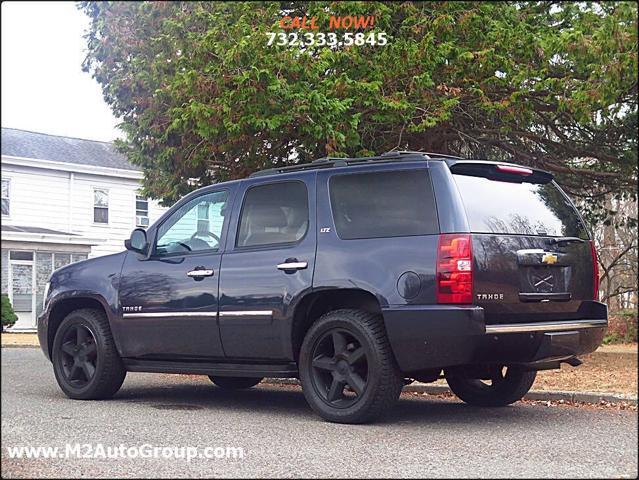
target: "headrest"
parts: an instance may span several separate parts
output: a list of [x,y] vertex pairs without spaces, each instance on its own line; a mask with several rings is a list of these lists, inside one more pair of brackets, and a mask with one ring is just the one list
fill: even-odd
[[209,221],[206,219],[200,219],[198,220],[197,221],[197,233],[201,235],[201,234],[208,233],[209,231]]
[[253,204],[249,212],[249,225],[253,228],[258,228],[272,227],[281,228],[287,226],[287,219],[282,209],[278,205],[258,204]]

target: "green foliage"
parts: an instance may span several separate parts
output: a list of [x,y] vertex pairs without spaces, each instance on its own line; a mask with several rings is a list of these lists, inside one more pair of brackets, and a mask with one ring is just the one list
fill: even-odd
[[[361,156],[400,148],[510,160],[551,170],[571,193],[591,198],[593,207],[598,205],[600,192],[613,191],[620,195],[635,195],[637,172],[637,4],[631,2],[161,2],[81,2],[80,7],[91,19],[85,70],[92,72],[128,137],[118,147],[145,172],[145,192],[169,203],[196,187],[216,181],[242,177],[260,168],[330,156]],[[317,24],[326,32],[330,15],[376,15],[375,30],[388,32],[388,46],[370,46],[299,48],[268,46],[266,32],[279,31],[278,22],[285,10],[291,16],[317,16]]]
[[636,343],[638,339],[638,313],[636,309],[630,309],[617,312],[611,316],[609,322],[609,327],[604,338],[604,344],[629,343]]
[[1,319],[2,329],[8,328],[15,324],[18,318],[14,312],[10,301],[8,296],[3,294],[1,297]]

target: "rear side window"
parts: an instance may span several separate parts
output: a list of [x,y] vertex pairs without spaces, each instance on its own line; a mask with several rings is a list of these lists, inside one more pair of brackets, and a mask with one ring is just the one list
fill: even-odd
[[427,169],[420,169],[337,175],[331,177],[329,185],[332,211],[337,233],[341,239],[355,239],[408,236],[436,234],[439,230],[433,192]]
[[454,177],[463,200],[470,226],[472,232],[528,235],[541,236],[569,236],[587,239],[588,235],[585,227],[574,207],[565,195],[554,182],[542,184],[528,183],[515,183],[491,180],[483,177],[456,174]]
[[243,204],[236,246],[241,247],[251,247],[272,245],[296,242],[302,239],[305,235],[309,225],[308,200],[307,186],[301,181],[291,181],[268,184],[251,187],[246,193]]

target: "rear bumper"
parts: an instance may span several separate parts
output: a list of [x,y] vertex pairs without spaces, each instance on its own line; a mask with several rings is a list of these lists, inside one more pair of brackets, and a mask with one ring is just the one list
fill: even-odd
[[568,320],[545,322],[539,322],[515,324],[508,324],[486,325],[485,330],[485,334],[516,333],[547,332],[558,331],[587,329],[588,328],[605,328],[609,325],[607,319],[583,319],[581,320]]
[[402,372],[407,373],[436,368],[465,365],[498,363],[503,364],[521,364],[533,369],[547,368],[549,364],[565,360],[594,351],[601,344],[608,323],[606,305],[598,302],[585,302],[584,308],[579,310],[587,317],[574,320],[549,321],[525,323],[493,324],[485,325],[483,308],[472,306],[401,306],[388,308],[383,311],[385,325],[395,357]]

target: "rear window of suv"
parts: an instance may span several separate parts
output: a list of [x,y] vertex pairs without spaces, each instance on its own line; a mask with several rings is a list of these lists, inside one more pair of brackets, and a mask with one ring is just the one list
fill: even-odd
[[544,236],[569,236],[587,239],[588,235],[585,227],[574,207],[570,201],[554,182],[542,184],[503,182],[475,176],[455,174],[454,177],[464,203],[471,231],[477,233],[493,233]]
[[342,239],[358,239],[436,234],[439,230],[432,186],[426,169],[386,171],[337,175],[331,177],[329,184],[332,212],[338,236]]

